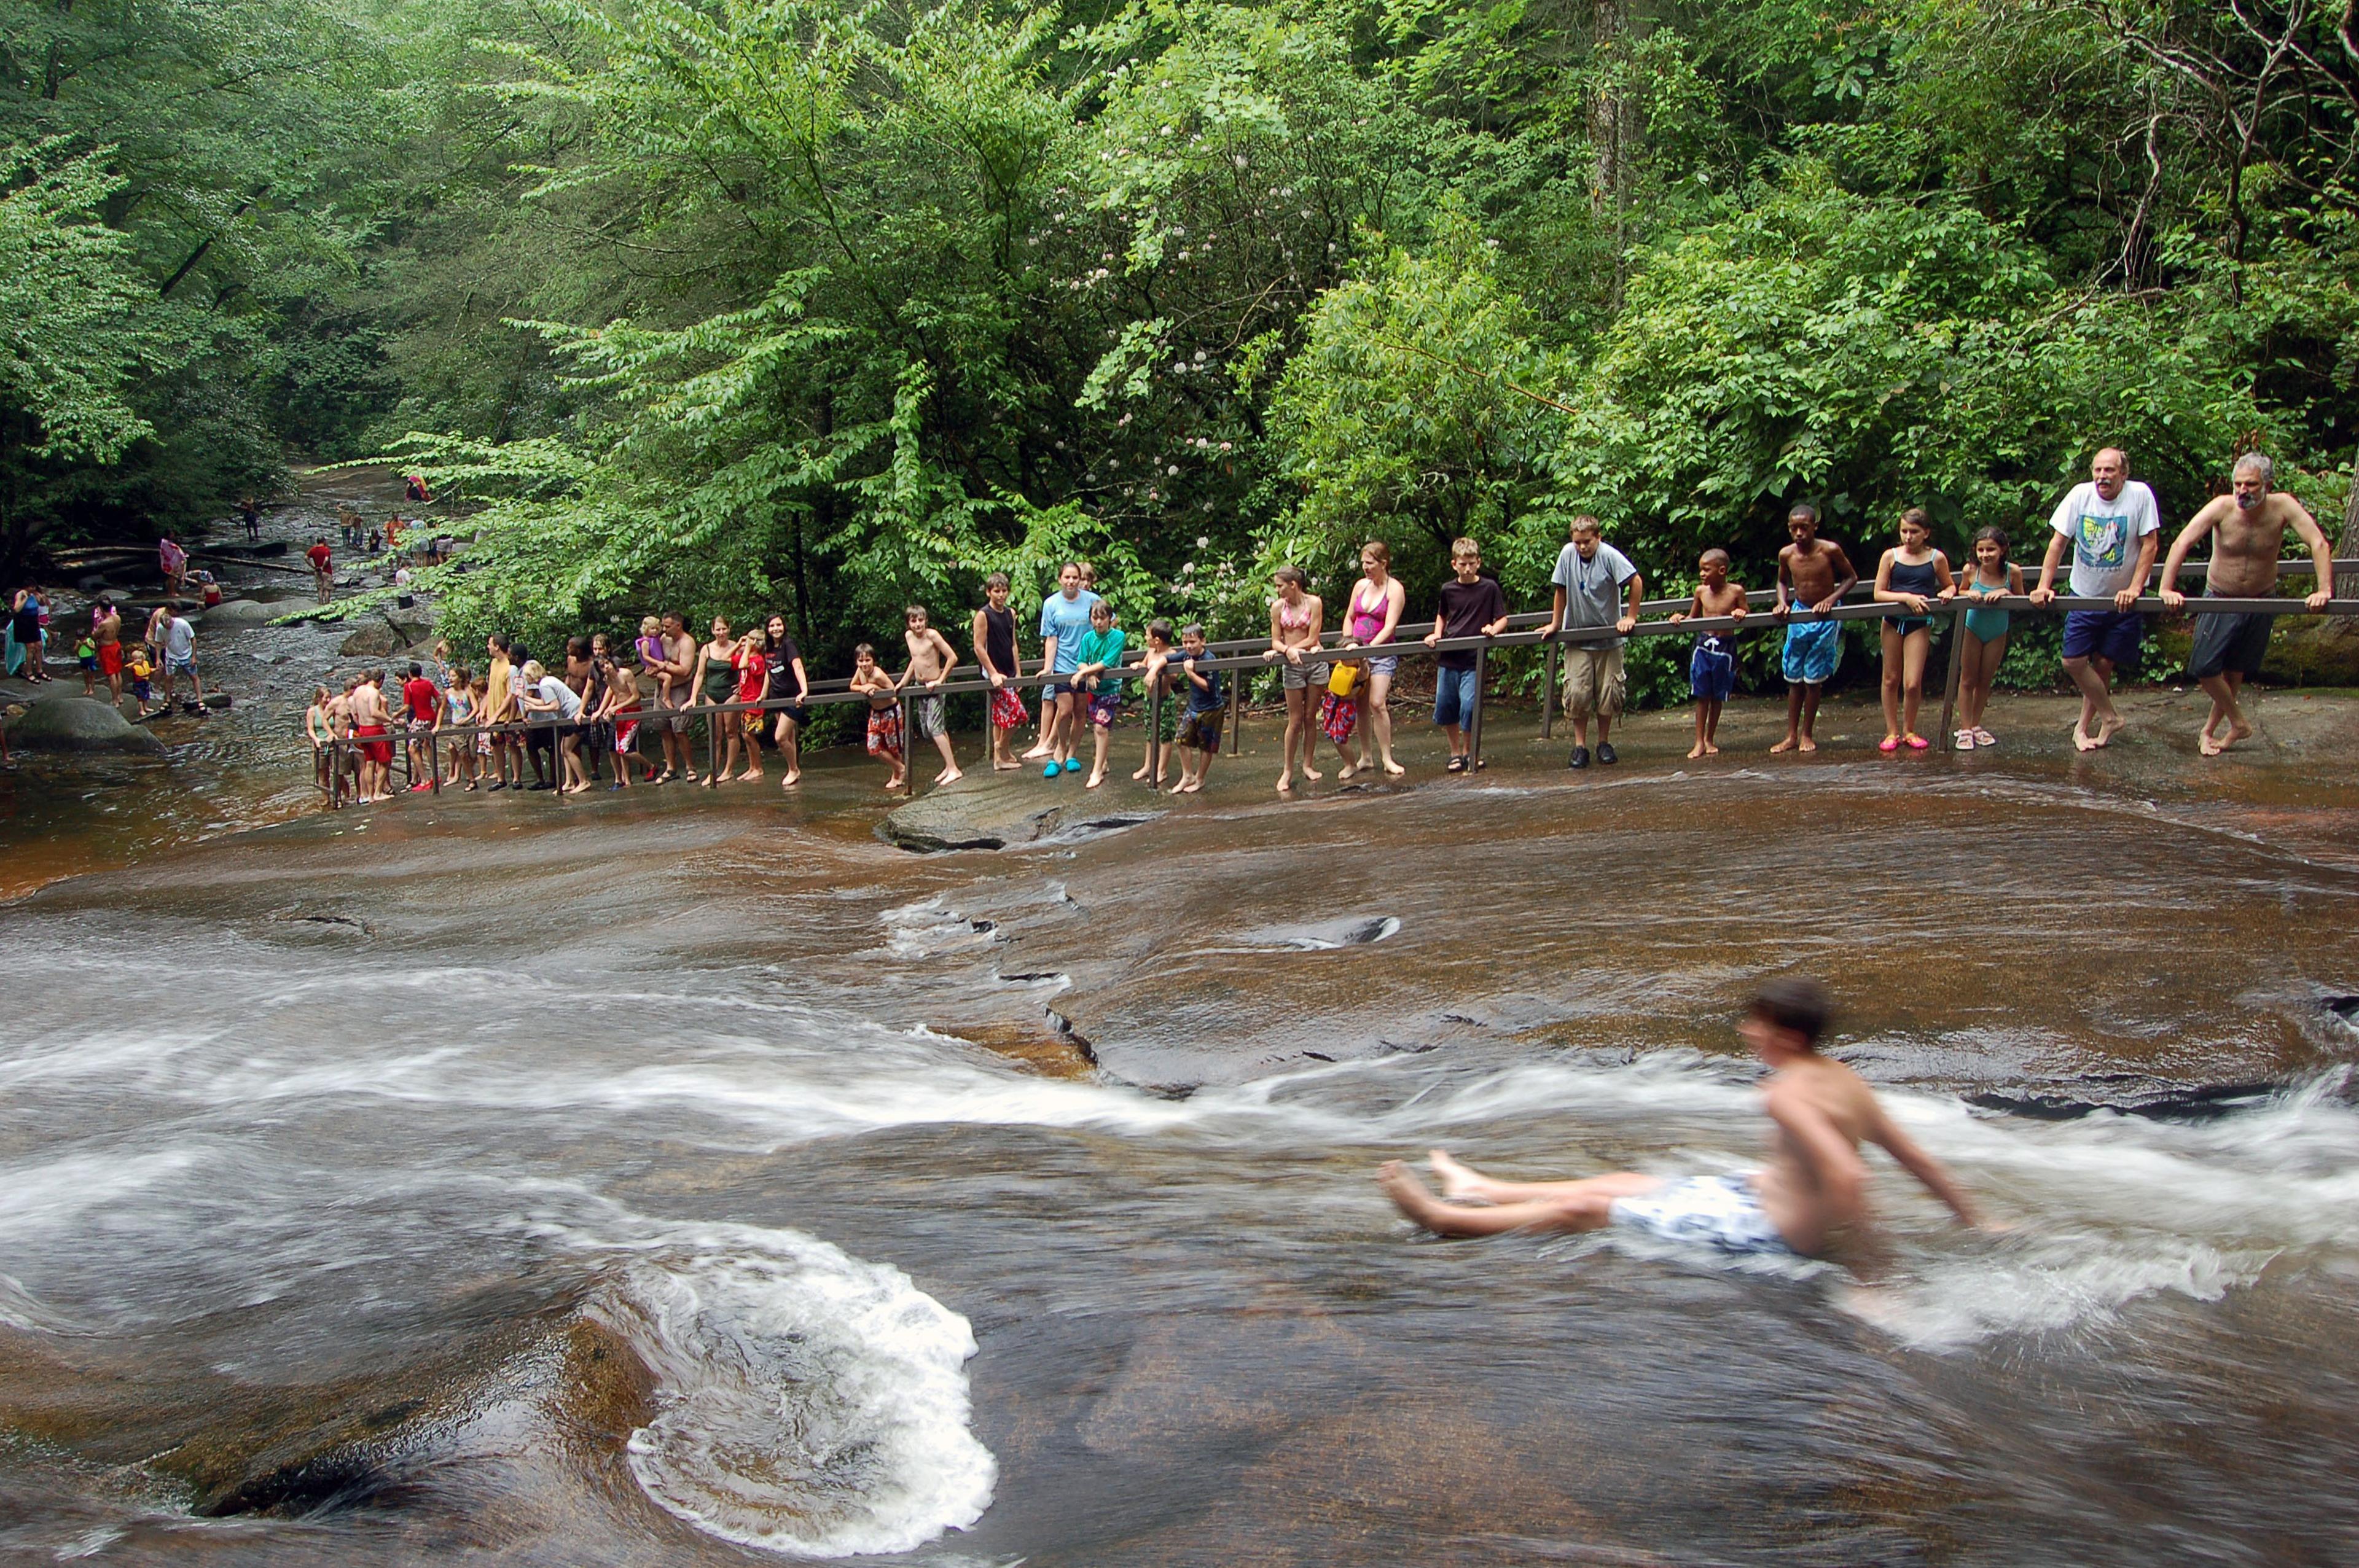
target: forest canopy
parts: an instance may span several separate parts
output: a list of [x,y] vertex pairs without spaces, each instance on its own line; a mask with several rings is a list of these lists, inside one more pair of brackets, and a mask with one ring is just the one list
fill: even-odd
[[906,599],[963,608],[993,568],[1040,584],[1059,558],[1087,556],[1118,605],[1245,628],[1277,561],[1340,581],[1363,538],[1386,538],[1420,596],[1455,535],[1476,535],[1524,603],[1539,592],[1569,515],[1588,511],[1665,588],[1720,544],[1759,580],[1789,503],[1812,500],[1839,536],[1881,538],[1901,507],[1925,505],[1953,551],[1975,526],[2035,524],[2098,445],[2119,444],[2180,518],[2254,445],[2332,525],[2349,494],[2359,338],[2352,256],[2359,214],[2359,38],[2351,10],[2292,0],[1809,0],[985,5],[772,0],[9,0],[0,53],[0,551],[187,525],[302,460],[395,455],[482,510],[442,587],[454,624],[529,633],[632,624],[646,609],[787,612],[821,659],[874,633]]

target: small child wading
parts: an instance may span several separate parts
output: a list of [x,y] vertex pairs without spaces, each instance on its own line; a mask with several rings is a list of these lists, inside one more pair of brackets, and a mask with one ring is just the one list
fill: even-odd
[[[1735,677],[1735,630],[1700,633],[1691,653],[1689,671],[1691,693],[1696,702],[1695,741],[1688,756],[1690,760],[1717,755],[1716,730],[1725,701],[1733,692]],[[1699,565],[1700,581],[1686,610],[1669,618],[1672,620],[1731,618],[1741,622],[1746,613],[1745,589],[1728,577],[1732,560],[1725,550],[1715,548],[1705,551]]]

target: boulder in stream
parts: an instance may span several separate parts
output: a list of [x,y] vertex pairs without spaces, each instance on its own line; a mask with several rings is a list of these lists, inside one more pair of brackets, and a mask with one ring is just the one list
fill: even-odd
[[896,808],[877,827],[878,838],[919,854],[965,849],[999,849],[1035,842],[1056,834],[1131,826],[1155,813],[1122,810],[1083,794],[1077,780],[1069,784],[1044,780],[1029,768],[1004,773],[973,773]]
[[276,606],[249,599],[228,600],[206,611],[203,618],[203,625],[209,629],[242,627],[265,623],[281,612]]
[[131,724],[111,703],[78,697],[48,697],[35,702],[7,725],[6,737],[11,748],[76,752],[119,752],[140,754],[160,753],[166,748],[153,733]]

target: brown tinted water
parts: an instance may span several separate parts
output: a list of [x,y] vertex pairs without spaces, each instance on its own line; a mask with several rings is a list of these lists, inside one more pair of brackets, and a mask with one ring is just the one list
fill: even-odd
[[[1681,766],[1644,720],[1615,773],[1572,780],[1512,720],[1484,778],[1402,788],[1267,797],[1268,725],[1223,789],[1131,829],[1006,852],[912,858],[876,842],[873,768],[823,758],[805,792],[423,799],[122,858],[6,906],[14,1024],[0,1072],[0,1542],[15,1554],[124,1562],[726,1563],[879,1551],[937,1564],[2348,1561],[2355,1533],[2359,1126],[2347,1092],[2359,832],[2332,721],[2328,720],[2198,784],[2161,722],[2093,764],[2029,732],[1995,756]],[[1511,1173],[1735,1170],[1756,1157],[1760,1120],[1731,1017],[1748,979],[1787,967],[1827,976],[1848,1010],[1838,1048],[2015,1230],[1962,1236],[1886,1164],[1877,1191],[1899,1263],[1874,1286],[1815,1267],[1734,1267],[1615,1237],[1440,1245],[1413,1238],[1368,1181],[1375,1162],[1441,1142]],[[54,805],[55,834],[110,829]]]

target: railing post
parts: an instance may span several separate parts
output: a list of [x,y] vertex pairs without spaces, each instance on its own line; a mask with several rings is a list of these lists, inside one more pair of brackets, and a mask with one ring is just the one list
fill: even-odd
[[1940,723],[1940,744],[1943,751],[1955,751],[1955,733],[1953,723],[1962,683],[1965,626],[1969,595],[1960,594],[1957,599],[1951,622],[1944,700]]
[[1230,685],[1228,751],[1232,756],[1241,754],[1241,737],[1244,691],[1245,679],[1252,672],[1249,667],[1230,670]]
[[[708,778],[713,779],[717,787],[721,767],[722,749],[721,715],[708,710],[707,719],[709,748]],[[708,701],[705,705],[709,709],[713,706]]]
[[1151,787],[1159,789],[1162,784],[1164,757],[1160,737],[1164,694],[1160,674],[1150,684],[1147,721],[1148,725],[1149,780]]
[[1476,676],[1473,709],[1469,724],[1469,773],[1482,767],[1483,719],[1487,672],[1487,648],[1478,648],[1475,652],[1474,672]]
[[917,793],[914,735],[910,720],[910,706],[905,692],[897,695],[903,757],[905,797],[914,798]]
[[1543,740],[1553,740],[1557,686],[1559,676],[1561,644],[1551,637],[1546,642],[1545,665],[1540,734]]

